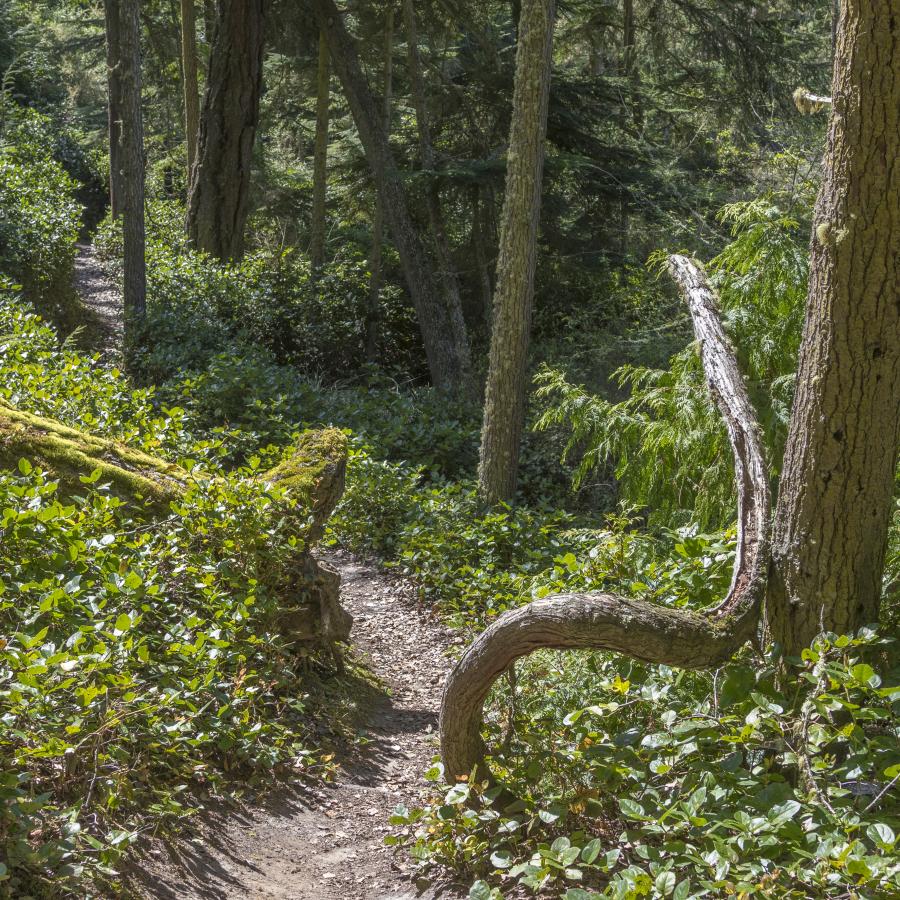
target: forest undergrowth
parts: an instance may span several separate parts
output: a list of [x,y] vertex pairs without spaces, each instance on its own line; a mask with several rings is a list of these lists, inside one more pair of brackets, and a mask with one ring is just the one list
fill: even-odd
[[[383,326],[397,357],[351,381],[336,382],[335,372],[365,368],[365,263],[350,251],[316,278],[300,253],[261,248],[225,267],[186,247],[177,227],[184,210],[171,200],[148,206],[148,315],[126,349],[127,374],[78,348],[67,291],[80,212],[49,128],[36,112],[8,112],[0,156],[0,201],[0,400],[174,460],[199,473],[164,529],[147,527],[93,474],[77,498],[60,498],[56,483],[25,458],[0,477],[0,695],[4,728],[0,738],[0,890],[10,896],[84,894],[116,884],[116,864],[141,832],[183,820],[201,794],[280,777],[328,777],[330,752],[316,723],[328,718],[339,731],[345,710],[316,698],[316,677],[292,660],[271,627],[274,598],[263,577],[291,548],[266,522],[277,495],[250,476],[272,465],[302,428],[330,423],[346,430],[351,445],[346,492],[325,539],[376,557],[416,581],[421,595],[467,638],[513,606],[563,590],[609,590],[679,608],[709,608],[727,589],[734,551],[732,474],[693,347],[681,349],[666,368],[622,368],[619,397],[599,398],[551,366],[539,372],[517,504],[484,510],[472,478],[478,443],[478,417],[469,405],[398,383],[418,374],[406,363],[416,332],[400,295],[385,291]],[[750,649],[718,671],[693,673],[640,664],[602,653],[536,654],[494,691],[487,720],[492,766],[507,788],[503,792],[478,778],[446,786],[438,761],[423,776],[435,785],[433,804],[394,812],[390,843],[407,846],[424,871],[447,866],[472,879],[471,898],[493,900],[520,888],[561,897],[895,897],[900,889],[900,692],[896,634],[897,529],[888,565],[886,618],[854,635],[825,635],[796,659],[780,660],[776,648]],[[769,453],[781,457],[807,273],[798,197],[773,194],[724,210],[734,239],[709,265],[760,411]],[[119,253],[117,226],[105,223],[95,241],[112,269]],[[786,691],[785,666],[808,691]]]

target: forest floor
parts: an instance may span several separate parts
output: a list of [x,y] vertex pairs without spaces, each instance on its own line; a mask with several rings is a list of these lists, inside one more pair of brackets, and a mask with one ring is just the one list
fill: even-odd
[[337,758],[339,770],[331,783],[280,783],[255,802],[205,807],[194,819],[189,831],[173,839],[149,841],[129,879],[132,889],[148,900],[208,900],[215,898],[265,898],[271,900],[451,900],[466,896],[449,885],[436,885],[418,879],[408,855],[383,845],[391,812],[398,804],[413,805],[422,800],[422,774],[437,751],[437,712],[453,634],[417,603],[415,587],[339,550],[328,550],[319,556],[342,574],[342,605],[354,616],[353,654],[379,681],[357,686],[359,715],[356,726],[362,740],[347,747]]
[[[259,797],[247,796],[243,803],[208,802],[177,836],[144,839],[138,859],[127,868],[128,889],[148,900],[225,900],[231,898],[278,900],[452,900],[465,896],[450,884],[432,884],[418,878],[409,857],[384,845],[390,813],[398,805],[416,806],[426,788],[421,776],[438,750],[437,721],[441,690],[453,646],[463,641],[418,602],[415,586],[341,550],[322,550],[319,557],[341,573],[341,603],[353,615],[352,658],[347,675],[333,677],[334,703],[343,692],[355,695],[353,724],[358,737],[339,750],[334,781],[280,781]],[[98,321],[94,348],[110,359],[120,353],[122,337],[121,299],[88,244],[79,247],[74,284],[90,317]]]
[[102,267],[93,244],[79,242],[77,246],[77,254],[74,261],[73,287],[85,311],[84,321],[85,331],[83,343],[100,352],[105,362],[118,362],[121,357],[124,334],[124,314],[121,293]]

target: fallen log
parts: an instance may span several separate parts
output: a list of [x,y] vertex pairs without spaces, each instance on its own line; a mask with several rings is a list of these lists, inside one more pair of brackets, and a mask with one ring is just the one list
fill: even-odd
[[[347,455],[346,437],[336,428],[301,433],[291,453],[278,465],[258,476],[260,480],[280,485],[294,503],[278,507],[277,514],[292,516],[298,551],[284,572],[271,573],[271,585],[282,601],[277,626],[297,650],[328,648],[348,640],[352,618],[339,604],[339,575],[312,556],[313,547],[321,538],[328,519],[343,494]],[[15,470],[23,458],[57,481],[59,497],[83,496],[87,489],[81,478],[100,470],[99,483],[108,485],[112,493],[126,502],[135,518],[147,520],[176,515],[172,507],[183,497],[191,475],[182,467],[119,442],[74,429],[51,419],[24,412],[0,401],[0,470]]]

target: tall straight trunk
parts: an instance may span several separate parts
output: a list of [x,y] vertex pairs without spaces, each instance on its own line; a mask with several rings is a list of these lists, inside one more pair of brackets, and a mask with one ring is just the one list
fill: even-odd
[[324,255],[326,219],[327,156],[330,106],[330,58],[327,40],[324,32],[320,32],[318,46],[316,121],[314,156],[313,191],[311,219],[310,258],[313,272],[318,272],[324,264]]
[[451,313],[451,325],[459,332],[454,336],[457,342],[467,342],[466,326],[462,314],[462,305],[456,268],[453,261],[440,202],[440,194],[435,171],[435,156],[430,127],[418,40],[416,17],[412,0],[402,0],[402,10],[407,39],[409,65],[413,103],[416,115],[421,167],[428,175],[429,180],[426,195],[427,211],[439,273],[441,287],[444,293],[446,306]]
[[123,225],[123,259],[124,281],[123,298],[127,320],[144,316],[146,309],[146,281],[144,199],[145,175],[141,99],[140,0],[120,0],[120,50],[122,127],[121,132],[122,193],[121,206]]
[[489,231],[489,189],[481,185],[475,185],[472,189],[472,208],[473,206],[471,241],[481,299],[482,314],[487,333],[491,332],[493,320],[493,291],[487,250],[494,245],[493,237]]
[[[379,338],[380,300],[383,278],[384,205],[380,192],[376,190],[372,228],[372,241],[370,250],[366,332],[366,359],[370,362],[376,361]],[[389,6],[386,16],[383,50],[382,87],[383,100],[382,115],[382,124],[386,138],[390,138],[393,78],[394,9]]]
[[188,206],[188,231],[195,246],[225,261],[240,258],[244,248],[244,231],[249,208],[249,195],[253,148],[258,124],[263,62],[263,36],[266,0],[219,0],[217,21],[200,124],[198,154],[192,177]]
[[122,93],[120,60],[121,56],[120,43],[121,30],[119,0],[105,0],[104,5],[107,59],[108,115],[108,130],[110,177],[109,197],[111,215],[117,219],[121,214],[122,181],[120,144],[122,115],[121,104]]
[[796,390],[776,514],[768,621],[773,637],[790,652],[798,652],[822,629],[843,633],[877,620],[900,437],[900,168],[900,81],[896,55],[900,42],[900,18],[881,0],[844,0],[837,34],[833,105],[823,181],[816,204],[811,249],[811,274]]
[[433,384],[441,391],[453,394],[467,391],[470,378],[470,354],[467,336],[453,325],[454,318],[462,316],[461,309],[448,310],[440,289],[434,263],[422,242],[410,215],[407,196],[390,149],[379,111],[369,89],[360,66],[354,42],[347,30],[342,16],[333,0],[311,0],[318,27],[326,31],[334,69],[340,80],[381,199],[386,220],[398,251],[412,302],[415,308]]
[[187,156],[187,184],[190,185],[194,165],[196,158],[199,128],[199,97],[195,9],[193,0],[181,0],[181,57],[183,84],[185,124],[185,136]]
[[516,490],[519,452],[525,413],[527,362],[533,300],[537,239],[541,202],[541,189],[552,60],[552,40],[556,0],[524,0],[520,20],[512,117],[507,163],[506,189],[500,239],[496,290],[493,307],[494,319],[486,391],[478,478],[480,495],[489,503],[512,499]]

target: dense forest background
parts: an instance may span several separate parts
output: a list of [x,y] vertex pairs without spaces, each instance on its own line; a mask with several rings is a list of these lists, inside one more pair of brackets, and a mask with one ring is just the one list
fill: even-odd
[[[368,680],[331,581],[309,552],[316,543],[373,559],[411,581],[419,604],[459,633],[449,657],[507,612],[560,592],[606,591],[691,614],[708,612],[729,589],[737,539],[732,441],[709,392],[688,309],[666,267],[670,253],[702,260],[753,407],[773,489],[777,488],[791,417],[810,272],[810,243],[829,120],[840,6],[827,0],[560,0],[552,30],[543,164],[532,253],[498,266],[504,234],[521,30],[538,5],[528,0],[361,2],[236,0],[0,0],[0,563],[0,896],[117,896],[142,889],[121,866],[153,831],[176,831],[205,798],[293,778],[332,779],[335,754],[357,753]],[[493,686],[483,726],[504,790],[491,781],[446,779],[438,754],[414,794],[397,798],[386,843],[410,849],[415,866],[480,900],[531,893],[562,897],[893,897],[900,888],[899,721],[895,636],[900,603],[900,539],[895,500],[875,622],[819,637],[785,660],[777,648],[746,647],[727,665],[695,672],[603,652],[535,653]],[[528,272],[535,261],[520,374],[493,383],[503,271]],[[515,407],[522,389],[524,426],[499,480],[486,474],[487,420]],[[108,318],[89,306],[74,267],[97,266],[125,298]],[[136,214],[142,225],[141,279],[135,282]]]

